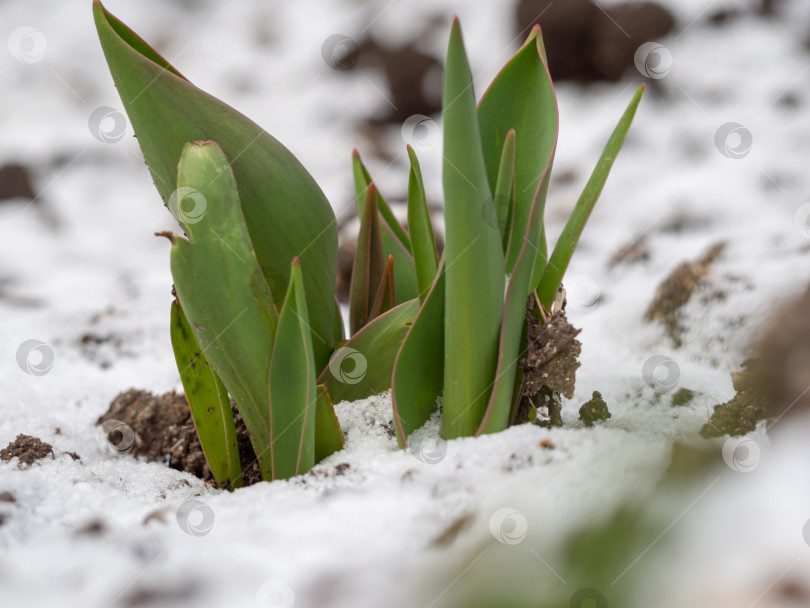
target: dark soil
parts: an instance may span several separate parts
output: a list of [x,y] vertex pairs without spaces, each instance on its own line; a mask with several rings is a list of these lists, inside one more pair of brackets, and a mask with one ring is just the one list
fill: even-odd
[[592,395],[592,399],[584,403],[579,410],[579,419],[583,421],[589,428],[599,421],[605,421],[613,416],[609,411],[606,403],[603,399],[601,393],[594,391]]
[[774,417],[777,413],[771,401],[763,395],[754,379],[756,361],[747,361],[744,365],[746,372],[731,374],[737,394],[728,402],[715,407],[710,419],[701,429],[700,433],[702,437],[707,438],[719,437],[724,435],[739,436],[747,434],[755,429],[759,421]]
[[550,72],[555,81],[568,80],[583,83],[602,81],[617,82],[626,71],[634,66],[634,56],[638,47],[645,42],[654,41],[670,32],[675,24],[675,20],[667,10],[652,2],[628,3],[612,7],[603,7],[589,0],[520,0],[516,9],[516,31],[525,36],[537,21],[542,28],[544,44],[547,51]]
[[672,395],[671,402],[672,407],[678,407],[687,405],[693,400],[695,396],[695,392],[689,389],[685,388],[681,388],[676,392]]
[[723,252],[726,244],[720,243],[711,247],[704,256],[695,262],[685,262],[676,267],[672,272],[660,285],[654,298],[645,315],[647,321],[656,322],[664,324],[669,336],[677,346],[681,346],[683,330],[681,309],[698,289],[701,283],[710,274],[710,266]]
[[20,198],[31,201],[35,200],[36,196],[33,189],[29,172],[25,166],[18,164],[7,164],[0,167],[0,200],[7,199]]
[[700,431],[703,437],[714,437],[728,434],[733,436],[742,435],[754,430],[760,420],[778,420],[787,415],[810,411],[810,318],[807,313],[810,308],[810,288],[803,295],[774,313],[774,319],[757,348],[760,354],[759,358],[746,361],[743,365],[743,371],[730,374],[737,394],[732,400],[716,407],[709,421]]
[[760,389],[773,403],[780,412],[810,412],[810,314],[810,287],[805,293],[779,310],[773,317],[773,321],[759,347],[760,357],[758,368]]
[[16,457],[18,458],[21,465],[29,466],[37,461],[47,457],[54,458],[53,447],[49,444],[44,442],[38,438],[23,434],[19,434],[15,440],[9,443],[7,447],[0,451],[0,460],[7,462]]
[[518,368],[524,372],[523,394],[514,422],[521,423],[529,419],[529,414],[533,408],[546,407],[548,412],[549,420],[543,422],[551,426],[562,426],[560,395],[573,399],[576,369],[580,366],[578,359],[581,349],[581,344],[576,338],[580,331],[572,326],[568,321],[563,308],[551,317],[545,324],[531,312],[535,301],[531,296],[528,301],[527,310],[528,327],[526,355],[519,361]]
[[[189,473],[214,484],[214,478],[207,463],[198,438],[186,397],[172,392],[156,397],[145,391],[131,389],[116,396],[106,413],[98,420],[97,425],[114,419],[124,423],[134,431],[134,443],[128,453],[145,458],[150,461],[166,462],[171,468]],[[232,403],[245,485],[250,485],[261,480],[260,470],[242,418]],[[110,436],[111,445],[119,445],[115,438]]]
[[[401,124],[411,116],[416,114],[431,115],[438,113],[441,108],[441,64],[436,58],[419,51],[418,40],[412,41],[405,45],[394,48],[369,37],[360,43],[358,49],[358,66],[381,70],[387,79],[391,96],[386,107],[387,113],[371,122],[380,123]],[[430,26],[423,33],[429,34]],[[431,74],[437,75],[437,78],[430,78]]]

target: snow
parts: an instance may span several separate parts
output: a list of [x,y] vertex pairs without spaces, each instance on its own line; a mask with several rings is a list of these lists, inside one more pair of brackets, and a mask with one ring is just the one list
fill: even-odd
[[[11,492],[17,501],[0,505],[0,596],[6,606],[433,606],[477,580],[464,569],[488,547],[506,559],[532,560],[549,585],[560,585],[560,548],[571,533],[590,521],[605,521],[627,500],[650,497],[668,463],[672,441],[691,441],[713,405],[734,395],[729,376],[749,354],[748,347],[780,305],[809,284],[808,234],[801,210],[808,200],[810,56],[804,46],[810,7],[800,0],[787,1],[779,21],[743,17],[724,29],[710,29],[704,15],[733,2],[664,2],[679,17],[680,31],[660,41],[674,57],[671,73],[651,86],[567,274],[573,289],[568,313],[584,344],[575,397],[565,403],[563,430],[526,426],[478,439],[436,440],[440,421],[434,418],[401,452],[387,429],[392,409],[389,394],[337,407],[347,446],[305,476],[225,493],[157,463],[109,454],[93,425],[117,393],[133,385],[157,393],[180,388],[169,342],[169,244],[152,233],[175,226],[154,191],[130,127],[118,142],[102,143],[88,129],[89,116],[100,105],[122,110],[94,33],[89,3],[7,0],[0,15],[0,40],[12,39],[19,27],[35,27],[47,45],[30,64],[0,52],[0,162],[20,161],[33,167],[40,200],[0,202],[0,292],[34,301],[34,307],[0,297],[0,342],[3,348],[0,448],[24,432],[53,444],[56,457],[21,470],[16,462],[0,463],[0,492]],[[173,2],[109,0],[106,6],[164,53],[192,81],[254,118],[289,147],[311,171],[339,212],[351,202],[350,151],[359,146],[382,190],[400,199],[408,184],[404,143],[396,125],[385,136],[396,161],[378,160],[352,126],[359,118],[385,110],[387,102],[372,87],[375,76],[341,79],[321,59],[321,42],[334,33],[356,36],[365,27],[392,41],[408,40],[435,16],[455,12],[462,21],[479,95],[512,51],[511,14],[497,2],[469,4],[459,0],[358,3]],[[807,417],[795,417],[750,436],[760,453],[750,473],[735,471],[719,458],[715,468],[684,490],[683,501],[649,498],[660,542],[634,564],[614,564],[639,584],[639,606],[782,606],[769,589],[785,579],[808,580],[810,565]],[[561,129],[547,214],[552,243],[641,75],[633,74],[621,83],[584,88],[558,83]],[[658,284],[676,265],[698,258],[719,240],[728,244],[710,279],[728,293],[723,301],[689,302],[682,348],[675,348],[662,329],[641,320]],[[678,384],[701,395],[687,407],[674,408],[641,377],[644,364],[654,354],[672,358],[679,371]],[[55,354],[54,366],[44,375],[28,375],[16,364],[17,347],[29,339],[42,340]],[[750,153],[736,160],[715,148],[716,130],[729,121],[741,124],[754,138]],[[590,430],[577,420],[578,406],[600,390],[614,416]],[[649,261],[607,269],[614,251],[643,234],[650,248]],[[440,200],[440,144],[419,151],[430,198]],[[442,26],[424,41],[424,49],[441,55],[446,34]],[[701,221],[680,233],[666,227],[679,216]],[[470,520],[453,541],[438,541],[460,519]],[[99,345],[81,343],[87,333],[113,338]],[[94,520],[105,525],[101,534],[78,533]],[[563,588],[567,598],[577,590],[573,580]]]

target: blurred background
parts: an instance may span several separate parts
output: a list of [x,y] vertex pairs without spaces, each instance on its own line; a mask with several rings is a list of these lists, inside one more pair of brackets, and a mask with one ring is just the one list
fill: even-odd
[[[431,206],[441,210],[441,70],[451,16],[460,16],[478,97],[536,23],[540,22],[560,105],[560,134],[547,208],[548,238],[553,244],[621,113],[640,83],[648,84],[645,99],[567,274],[570,320],[584,331],[576,407],[599,389],[614,413],[604,429],[580,436],[575,406],[563,418],[575,428],[553,440],[565,448],[539,479],[527,474],[491,489],[485,475],[470,481],[488,505],[507,501],[517,513],[471,517],[451,508],[425,553],[397,550],[409,530],[402,521],[381,562],[389,577],[339,596],[324,582],[325,563],[345,558],[313,540],[292,559],[300,590],[319,581],[318,594],[299,591],[300,605],[375,605],[381,588],[396,594],[390,605],[615,606],[810,606],[809,369],[807,299],[797,300],[810,284],[810,8],[805,0],[505,1],[420,0],[334,1],[109,0],[104,4],[198,86],[240,110],[285,144],[311,172],[331,202],[343,230],[340,247],[350,252],[354,212],[351,152],[358,148],[380,189],[396,204],[407,192],[407,143],[417,149]],[[80,453],[113,395],[133,385],[158,393],[179,387],[167,330],[171,292],[167,242],[152,233],[177,228],[156,193],[100,50],[88,0],[0,0],[0,113],[0,386],[3,390],[0,445],[25,430]],[[129,602],[109,591],[140,572],[140,566],[115,562],[113,544],[77,559],[75,571],[47,559],[49,545],[67,550],[73,543],[67,532],[82,516],[45,510],[50,533],[25,546],[27,524],[6,523],[0,511],[0,586],[25,606],[26,590],[50,581],[52,599],[71,592],[71,577],[108,561],[123,572],[115,584],[77,586],[105,605],[209,605],[180,584]],[[746,439],[699,439],[714,406],[736,397],[730,374],[764,351],[776,362],[766,372],[773,391],[772,429],[754,419]],[[20,362],[19,348],[35,339],[51,362],[43,374],[30,374]],[[11,557],[46,566],[16,579]],[[251,605],[257,592],[242,582],[232,605]],[[255,561],[248,534],[234,549],[247,564]],[[652,358],[677,376],[664,386]],[[352,540],[336,530],[337,546],[348,551]],[[662,301],[659,288],[669,278],[670,301]],[[579,461],[593,440],[602,447]],[[339,282],[348,286],[345,262]],[[36,496],[48,496],[45,479]]]

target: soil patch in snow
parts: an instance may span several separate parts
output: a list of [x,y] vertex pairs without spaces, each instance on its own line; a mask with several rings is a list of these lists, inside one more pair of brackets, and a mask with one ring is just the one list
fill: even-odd
[[[173,469],[187,472],[208,482],[214,483],[214,477],[208,465],[197,434],[186,397],[173,391],[156,397],[146,391],[130,389],[114,397],[108,410],[97,422],[108,451],[144,457],[148,461],[166,462]],[[260,470],[244,422],[236,409],[232,404],[242,467],[244,485],[250,485],[261,481]]]

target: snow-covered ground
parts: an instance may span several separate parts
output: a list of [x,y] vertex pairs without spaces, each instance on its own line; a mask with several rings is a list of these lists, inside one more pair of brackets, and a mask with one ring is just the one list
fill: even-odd
[[[605,521],[627,500],[648,498],[667,467],[673,440],[693,441],[713,405],[734,395],[729,375],[750,354],[746,348],[784,302],[810,283],[810,172],[810,53],[806,47],[810,4],[787,0],[779,20],[741,17],[723,29],[709,28],[704,19],[711,11],[749,3],[704,0],[664,1],[680,21],[673,34],[659,41],[672,53],[672,68],[647,95],[569,270],[569,319],[580,328],[583,348],[575,398],[564,408],[565,429],[516,427],[498,435],[429,445],[438,421],[423,430],[425,455],[399,451],[384,427],[392,416],[387,395],[338,407],[347,447],[301,478],[224,493],[160,464],[112,455],[99,443],[94,424],[117,393],[132,386],[158,393],[180,388],[167,331],[170,300],[169,244],[152,233],[174,226],[151,184],[130,127],[120,140],[104,144],[90,118],[99,106],[122,110],[97,41],[88,1],[7,0],[0,4],[0,39],[10,42],[0,55],[0,163],[22,162],[34,169],[37,202],[0,201],[0,413],[0,449],[22,432],[52,443],[57,457],[21,470],[15,462],[0,464],[0,491],[13,494],[15,502],[0,502],[0,604],[11,606],[434,606],[482,582],[480,568],[493,555],[531,565],[553,595],[568,598],[591,584],[568,577],[559,553],[569,534],[588,523]],[[353,126],[357,119],[386,109],[378,75],[368,72],[346,80],[325,65],[320,46],[332,34],[360,35],[364,27],[393,41],[405,41],[436,15],[460,15],[479,94],[516,47],[504,3],[421,0],[406,2],[207,2],[109,0],[106,7],[153,44],[192,81],[244,112],[286,144],[311,171],[339,212],[351,203],[350,149],[365,145]],[[810,589],[779,594],[788,581],[810,581],[809,418],[786,419],[751,438],[747,473],[718,457],[715,468],[685,486],[678,500],[655,500],[651,543],[625,562],[608,565],[617,579],[632,578],[642,606],[807,606]],[[547,214],[551,239],[558,231],[641,74],[632,74],[622,83],[585,88],[559,83],[561,130],[554,175],[574,177],[552,181]],[[661,280],[681,262],[698,258],[719,240],[728,245],[709,278],[727,297],[688,303],[683,345],[676,349],[661,327],[641,320]],[[644,362],[656,354],[672,358],[679,373],[678,385],[701,393],[690,406],[675,408],[642,377]],[[407,163],[398,126],[387,134],[395,164],[366,155],[379,186],[395,198],[405,192]],[[47,374],[29,374],[18,362],[19,345],[36,338],[56,360]],[[614,417],[592,429],[577,421],[577,408],[599,389]],[[430,197],[440,200],[440,145],[419,152]],[[614,252],[644,234],[650,259],[607,269]],[[739,123],[734,133],[718,148],[715,134],[726,123]],[[441,57],[444,32],[425,47]],[[751,150],[729,158],[750,134]],[[94,521],[104,524],[101,533],[80,532]],[[675,232],[672,223],[686,219],[689,228]]]

